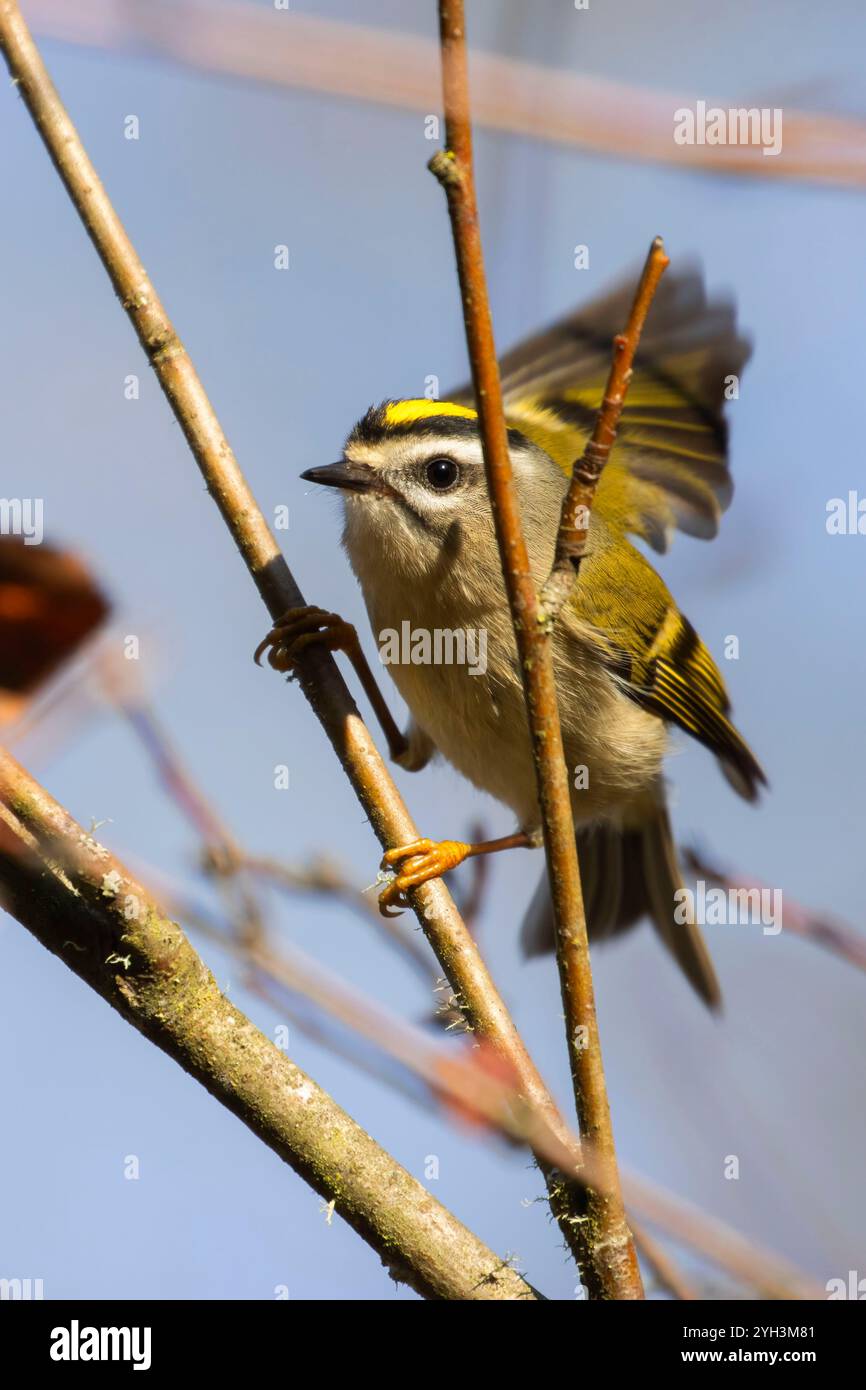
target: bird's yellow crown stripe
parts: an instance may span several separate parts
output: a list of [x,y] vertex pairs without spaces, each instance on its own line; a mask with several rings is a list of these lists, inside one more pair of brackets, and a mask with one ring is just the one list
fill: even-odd
[[408,399],[391,402],[386,406],[384,416],[386,426],[393,426],[407,424],[429,417],[454,416],[470,419],[477,419],[477,414],[475,410],[462,405],[433,399],[423,398],[419,399]]

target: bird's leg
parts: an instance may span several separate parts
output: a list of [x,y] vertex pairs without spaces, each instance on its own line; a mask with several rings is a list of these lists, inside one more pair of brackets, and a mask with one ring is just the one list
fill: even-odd
[[472,844],[449,840],[437,842],[424,838],[385,852],[381,864],[382,869],[402,865],[394,878],[383,890],[378,899],[380,912],[386,916],[398,915],[393,910],[398,899],[404,901],[407,891],[431,880],[458,866],[467,858],[515,848],[534,848],[538,846],[538,836],[526,831],[520,831],[511,835],[492,840]]
[[276,670],[294,673],[299,655],[308,647],[317,644],[333,651],[342,651],[350,660],[378,720],[387,741],[391,758],[398,762],[408,749],[408,742],[397,726],[362,649],[355,627],[335,614],[314,606],[292,608],[276,622],[256,650],[254,657],[257,664],[265,651],[270,665]]

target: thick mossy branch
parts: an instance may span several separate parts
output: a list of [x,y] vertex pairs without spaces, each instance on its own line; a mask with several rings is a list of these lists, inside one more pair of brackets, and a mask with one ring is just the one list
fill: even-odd
[[533,1299],[539,1297],[518,1273],[486,1247],[366,1133],[336,1103],[228,1001],[178,925],[166,918],[141,884],[7,755],[0,753],[0,903],[144,1035],[174,1059],[264,1141],[340,1213],[379,1254],[392,1275],[429,1299]]

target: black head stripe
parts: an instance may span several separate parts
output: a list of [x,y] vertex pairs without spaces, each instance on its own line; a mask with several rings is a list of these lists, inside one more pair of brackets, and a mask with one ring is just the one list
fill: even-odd
[[[386,412],[392,401],[384,401],[378,405],[371,407],[355,426],[347,440],[347,447],[354,443],[373,445],[398,437],[423,439],[433,437],[444,440],[477,439],[479,435],[478,419],[455,415],[428,415],[394,424],[387,421]],[[508,442],[511,447],[525,446],[527,442],[524,436],[516,429],[508,429]]]

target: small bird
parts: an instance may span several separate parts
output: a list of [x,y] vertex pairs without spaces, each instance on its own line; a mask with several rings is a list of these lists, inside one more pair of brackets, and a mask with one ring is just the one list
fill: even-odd
[[[717,977],[698,926],[682,912],[681,877],[668,816],[662,765],[672,729],[683,729],[715,754],[723,773],[741,796],[754,802],[765,773],[729,719],[730,703],[715,661],[632,536],[664,553],[675,529],[710,539],[732,495],[723,407],[749,356],[750,343],[738,334],[731,302],[707,300],[697,267],[662,281],[643,335],[613,451],[599,482],[591,513],[586,557],[553,635],[554,663],[589,933],[593,940],[615,934],[647,915],[695,989],[711,1008],[721,1003]],[[344,503],[343,541],[380,646],[403,633],[387,666],[412,715],[408,731],[401,737],[378,690],[353,628],[320,609],[295,610],[273,628],[259,648],[277,669],[291,671],[302,647],[316,641],[349,653],[385,729],[392,754],[403,767],[417,771],[437,751],[467,778],[513,810],[518,828],[515,834],[477,845],[424,840],[387,852],[382,863],[399,870],[379,899],[386,913],[411,889],[475,854],[540,843],[540,815],[519,664],[494,530],[472,390],[465,388],[444,399],[390,400],[370,409],[349,434],[340,462],[306,471],[303,478],[340,489]],[[612,335],[626,322],[633,287],[627,285],[517,347],[500,361],[509,449],[534,580],[540,587],[551,569],[561,507],[573,465],[591,434],[607,376]],[[545,876],[521,930],[527,955],[553,948],[552,910]],[[471,643],[474,662],[454,660],[458,634]],[[450,646],[433,640],[450,633]]]

